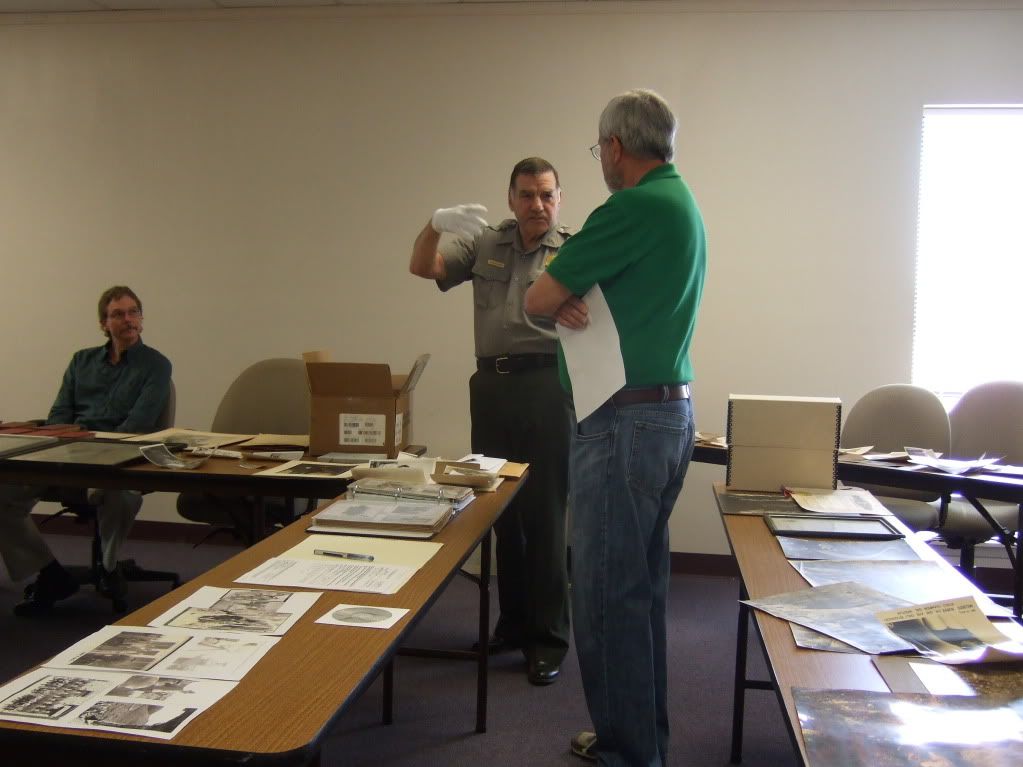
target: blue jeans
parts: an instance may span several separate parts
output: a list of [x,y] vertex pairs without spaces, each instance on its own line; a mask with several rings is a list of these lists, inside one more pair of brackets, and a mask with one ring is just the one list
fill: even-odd
[[670,566],[668,520],[681,489],[693,448],[694,432],[690,400],[617,407],[610,401],[575,426],[570,456],[570,511],[572,519],[572,623],[586,700],[597,737],[599,764],[612,766],[651,767],[666,764],[669,729],[666,706],[666,634],[665,607]]

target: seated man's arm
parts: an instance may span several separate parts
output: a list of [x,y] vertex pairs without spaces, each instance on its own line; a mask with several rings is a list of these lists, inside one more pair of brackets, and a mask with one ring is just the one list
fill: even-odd
[[153,431],[167,403],[170,391],[171,363],[163,358],[147,375],[140,394],[124,419],[114,431],[130,433],[144,433]]
[[69,424],[74,423],[75,414],[74,410],[75,376],[75,361],[73,358],[64,373],[58,393],[46,419],[47,424]]

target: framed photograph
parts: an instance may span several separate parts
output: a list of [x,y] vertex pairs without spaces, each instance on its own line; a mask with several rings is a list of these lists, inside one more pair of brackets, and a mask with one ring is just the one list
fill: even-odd
[[139,443],[129,443],[122,441],[77,440],[73,441],[61,441],[56,444],[32,451],[11,456],[9,460],[87,465],[117,466],[143,459]]
[[785,514],[768,513],[763,516],[767,525],[776,536],[812,537],[854,539],[899,539],[905,536],[894,527],[888,518],[882,517],[815,514],[811,515]]

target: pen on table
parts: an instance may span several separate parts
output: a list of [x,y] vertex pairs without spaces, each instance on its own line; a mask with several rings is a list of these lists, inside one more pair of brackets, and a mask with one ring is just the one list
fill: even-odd
[[355,553],[339,551],[320,549],[314,549],[314,554],[361,561],[374,561],[374,555]]

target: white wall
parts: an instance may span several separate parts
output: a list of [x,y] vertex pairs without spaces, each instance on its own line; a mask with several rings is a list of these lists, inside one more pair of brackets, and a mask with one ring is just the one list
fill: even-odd
[[[258,359],[326,347],[339,359],[388,362],[404,371],[423,350],[434,355],[417,391],[414,436],[435,454],[454,455],[468,448],[467,378],[473,367],[470,287],[445,294],[406,273],[411,242],[436,206],[479,200],[503,217],[507,174],[520,157],[540,153],[560,168],[564,189],[563,222],[577,226],[607,194],[590,153],[598,113],[609,97],[631,86],[655,87],[672,103],[681,122],[676,161],[701,202],[709,232],[709,278],[695,347],[697,427],[721,432],[729,392],[840,396],[847,404],[875,385],[909,378],[920,111],[927,104],[1023,101],[1023,3],[1000,10],[919,10],[923,4],[876,4],[910,10],[843,10],[863,3],[736,3],[719,3],[617,3],[173,14],[112,14],[0,18],[0,257],[6,318],[0,336],[5,371],[0,419],[45,415],[72,350],[102,341],[94,321],[96,297],[111,283],[129,283],[145,300],[146,340],[173,359],[180,425],[207,428],[222,392],[240,369]],[[673,521],[674,551],[727,552],[708,484],[723,477],[721,468],[694,465]],[[143,514],[168,514],[172,498],[151,498]]]

